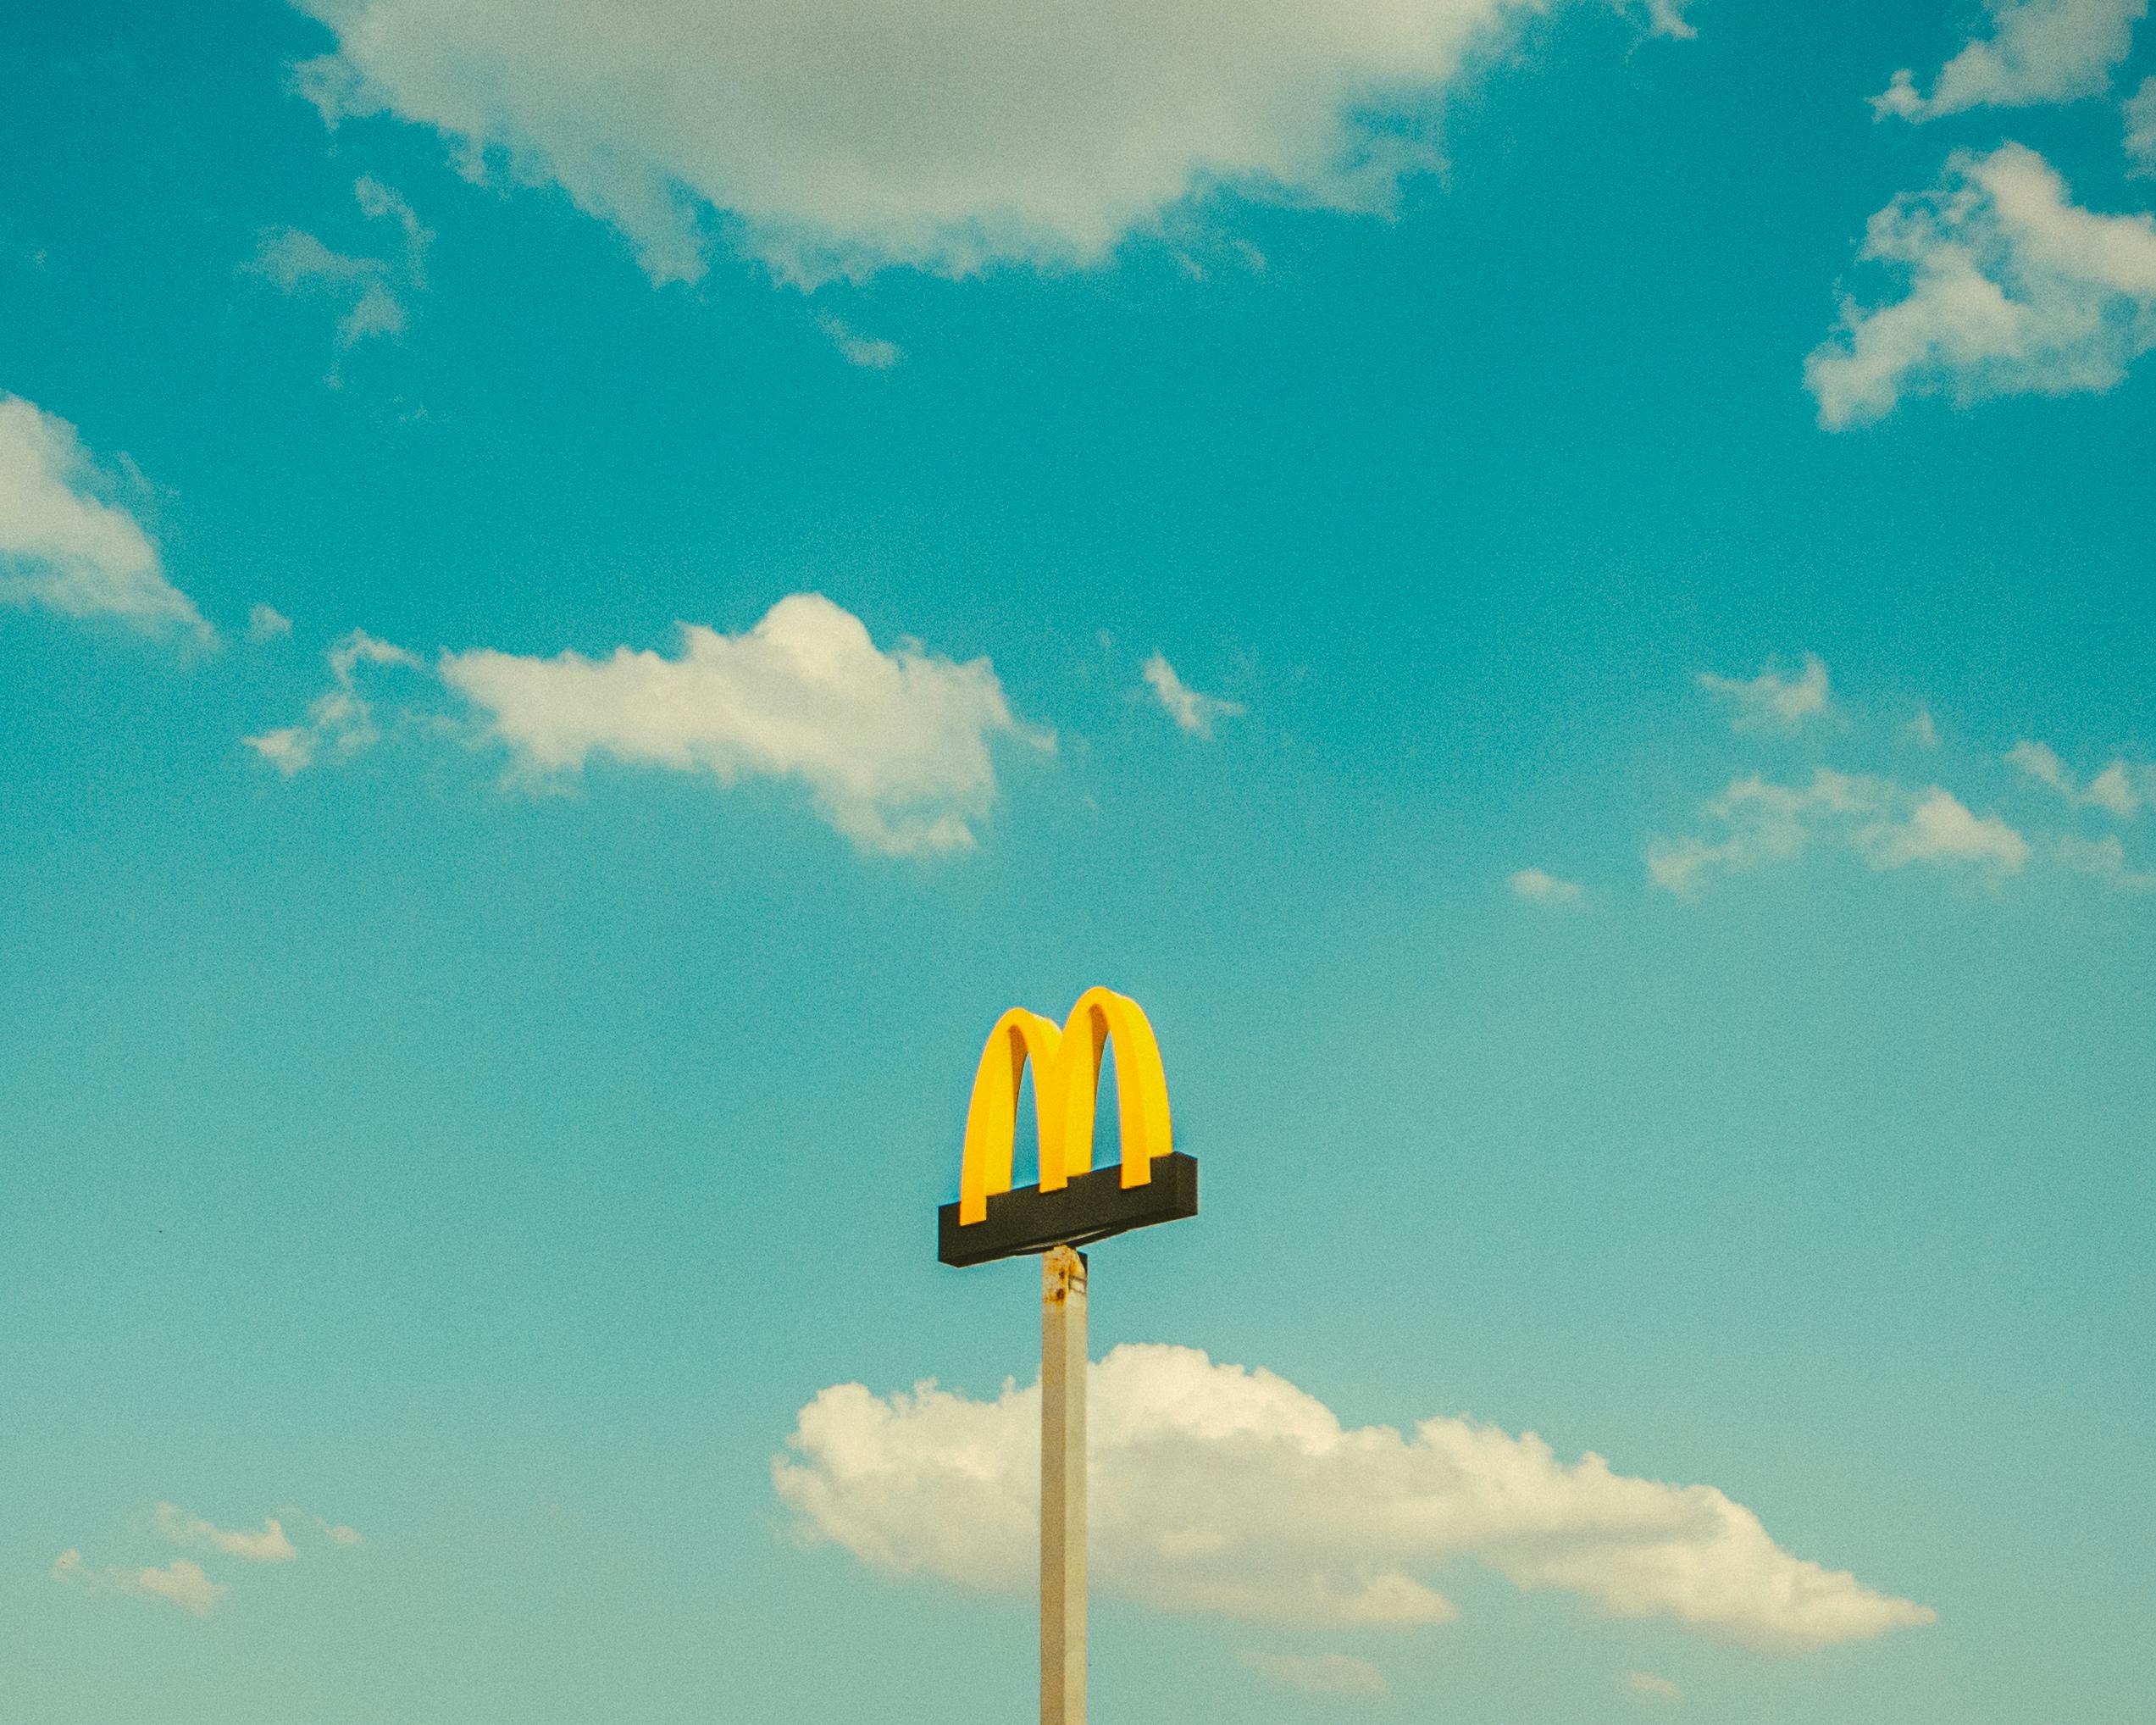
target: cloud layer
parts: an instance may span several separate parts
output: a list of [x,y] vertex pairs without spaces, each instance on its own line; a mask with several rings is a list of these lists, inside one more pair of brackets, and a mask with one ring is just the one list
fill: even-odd
[[1909,396],[1943,395],[1961,405],[2004,394],[2101,391],[2116,385],[2133,361],[2156,345],[2156,220],[2145,214],[2102,215],[2074,205],[2059,175],[2036,152],[2010,142],[1987,155],[1956,152],[1940,185],[1922,194],[1903,194],[1871,219],[1860,258],[1886,264],[1907,280],[1904,297],[1875,308],[1845,302],[1839,330],[1808,358],[1804,374],[1824,426],[1835,430],[1882,418]]
[[[1094,263],[1171,207],[1217,186],[1303,204],[1365,211],[1387,206],[1403,175],[1432,164],[1428,113],[1470,58],[1549,0],[818,0],[779,7],[709,6],[695,0],[626,0],[600,8],[574,0],[295,0],[335,32],[336,49],[299,68],[300,86],[330,121],[382,111],[438,129],[474,174],[490,159],[518,180],[561,186],[579,208],[623,230],[656,280],[697,277],[715,228],[785,278],[806,284],[899,264],[961,275],[1000,263],[1061,265]],[[1603,0],[1682,36],[1686,0]]]
[[183,635],[207,643],[215,635],[191,600],[166,579],[158,549],[133,515],[109,498],[117,484],[85,451],[73,426],[19,397],[0,395],[0,603],[36,605],[77,617],[107,616],[146,633]]
[[[1524,1587],[1570,1590],[1612,1617],[1667,1619],[1703,1633],[1766,1650],[1814,1649],[1933,1621],[1931,1611],[1781,1550],[1752,1513],[1710,1487],[1677,1487],[1614,1473],[1599,1456],[1564,1464],[1543,1441],[1454,1418],[1426,1419],[1408,1435],[1383,1426],[1347,1429],[1323,1404],[1274,1374],[1218,1363],[1187,1347],[1124,1345],[1092,1367],[1089,1418],[1093,1572],[1103,1585],[1160,1606],[1303,1626],[1408,1627],[1449,1622],[1456,1610],[1429,1579],[1449,1561],[1473,1557]],[[851,1384],[824,1389],[801,1412],[787,1454],[773,1459],[774,1485],[806,1538],[837,1544],[876,1570],[1017,1590],[1031,1579],[1038,1488],[1039,1389],[1008,1386],[995,1401],[978,1401],[926,1385],[885,1398]]]

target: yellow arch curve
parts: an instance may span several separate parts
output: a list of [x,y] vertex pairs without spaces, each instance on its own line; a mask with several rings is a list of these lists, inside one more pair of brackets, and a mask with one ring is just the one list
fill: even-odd
[[1125,1189],[1150,1183],[1151,1160],[1172,1151],[1172,1130],[1164,1069],[1156,1036],[1141,1007],[1128,997],[1098,986],[1082,995],[1061,1031],[1046,1018],[1015,1007],[1000,1018],[984,1049],[970,1100],[962,1165],[960,1224],[985,1220],[988,1197],[1011,1188],[1017,1093],[1028,1060],[1034,1068],[1040,1167],[1040,1190],[1061,1190],[1072,1175],[1091,1170],[1100,1065],[1111,1043],[1115,1049],[1122,1156],[1120,1183]]

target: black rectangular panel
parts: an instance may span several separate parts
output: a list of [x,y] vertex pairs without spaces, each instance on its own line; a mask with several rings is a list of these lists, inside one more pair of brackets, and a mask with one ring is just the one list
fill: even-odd
[[959,1223],[959,1203],[946,1204],[939,1210],[939,1260],[946,1266],[964,1267],[1010,1256],[1044,1252],[1058,1245],[1079,1245],[1130,1229],[1196,1215],[1198,1206],[1198,1172],[1194,1158],[1178,1151],[1153,1159],[1148,1184],[1123,1189],[1119,1162],[1074,1177],[1062,1190],[1045,1194],[1035,1185],[989,1196],[986,1219],[967,1226]]

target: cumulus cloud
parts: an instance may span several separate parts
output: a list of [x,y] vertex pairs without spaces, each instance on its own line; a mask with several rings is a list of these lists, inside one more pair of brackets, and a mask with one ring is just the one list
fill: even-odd
[[1736,728],[1796,730],[1810,720],[1823,717],[1830,708],[1827,668],[1816,655],[1806,653],[1800,674],[1785,677],[1771,663],[1754,679],[1739,680],[1702,672],[1698,678],[1699,685],[1726,703]]
[[[881,651],[859,618],[818,594],[782,599],[753,628],[733,636],[701,625],[682,624],[677,656],[621,647],[601,659],[569,652],[547,658],[485,649],[443,653],[430,668],[410,652],[355,630],[329,651],[334,686],[309,706],[305,723],[245,738],[247,745],[287,776],[370,747],[381,735],[360,674],[371,667],[430,671],[476,716],[483,737],[505,746],[524,777],[543,780],[579,772],[595,754],[629,763],[701,774],[728,785],[745,779],[793,779],[806,787],[822,816],[863,849],[892,854],[947,852],[969,848],[997,793],[990,745],[1003,737],[1051,750],[1054,740],[1019,724],[988,660],[955,663],[906,641]],[[433,730],[453,729],[439,713]]]
[[2145,800],[2140,780],[2156,777],[2149,774],[2136,774],[2123,760],[2114,760],[2083,786],[2054,751],[2041,742],[2025,740],[2016,743],[2004,757],[2009,765],[2059,792],[2070,805],[2100,809],[2120,819],[2131,819],[2138,813]]
[[288,1561],[297,1555],[278,1519],[268,1518],[262,1532],[224,1529],[202,1518],[189,1514],[170,1502],[158,1502],[152,1514],[152,1530],[175,1544],[211,1550],[251,1562]]
[[1716,873],[1737,872],[1793,857],[1818,845],[1855,854],[1875,871],[1915,866],[1959,867],[1996,874],[2020,872],[2031,856],[2024,836],[1996,816],[1977,816],[1952,794],[1935,785],[1914,792],[1885,779],[1846,774],[1821,767],[1806,785],[1781,785],[1754,776],[1737,779],[1704,811],[1716,835],[1655,839],[1647,849],[1649,880],[1679,896],[1691,896]]
[[[1403,175],[1433,164],[1429,116],[1475,53],[1494,49],[1549,0],[1111,0],[1076,7],[1041,0],[823,0],[782,7],[710,6],[699,0],[294,0],[335,33],[335,49],[296,69],[299,87],[330,121],[384,112],[437,130],[469,173],[489,160],[515,180],[559,185],[579,208],[623,231],[654,280],[696,279],[717,230],[782,277],[805,285],[899,265],[959,276],[998,263],[1089,265],[1174,207],[1220,188],[1284,202],[1352,210],[1387,208]],[[1599,0],[1636,13],[1660,34],[1686,35],[1686,0]]]
[[2156,75],[2145,79],[2136,95],[2125,104],[2123,111],[2126,122],[2125,147],[2131,175],[2156,176]]
[[1921,194],[1903,194],[1871,219],[1859,258],[1887,265],[1907,280],[1904,297],[1871,308],[1845,300],[1838,330],[1806,359],[1805,375],[1823,426],[1832,430],[1880,419],[1910,396],[1945,396],[1961,406],[1999,395],[2102,391],[2116,385],[2133,361],[2156,344],[2156,221],[2145,214],[2103,215],[2074,205],[2061,176],[2036,152],[2010,142],[1987,155],[1956,152],[1940,185]]
[[354,197],[364,218],[395,226],[401,241],[391,256],[352,255],[337,252],[314,235],[292,227],[272,227],[259,236],[257,255],[245,268],[289,295],[318,297],[341,308],[335,332],[338,347],[347,351],[366,338],[401,336],[407,326],[409,295],[426,286],[426,253],[434,237],[399,192],[371,176],[362,176],[354,183]]
[[207,645],[216,637],[192,602],[167,580],[158,548],[132,514],[112,499],[119,483],[88,455],[72,425],[19,397],[0,395],[0,603],[36,605],[76,617],[108,617],[147,634],[181,635]]
[[1301,1656],[1247,1652],[1241,1656],[1244,1664],[1275,1684],[1314,1695],[1364,1700],[1383,1699],[1388,1689],[1382,1673],[1366,1661],[1340,1654]]
[[1142,676],[1161,707],[1184,733],[1209,740],[1219,718],[1243,716],[1246,709],[1242,703],[1189,689],[1163,655],[1156,651],[1141,666]]
[[1918,93],[1911,69],[1896,71],[1887,90],[1871,100],[1875,115],[1922,121],[1981,107],[2014,107],[2067,102],[2102,94],[2108,87],[2111,72],[2129,53],[2134,25],[2147,12],[2147,0],[1985,0],[1992,26],[1989,36],[1970,41],[1943,68],[1928,97]]
[[1673,1702],[1682,1697],[1678,1686],[1666,1678],[1654,1673],[1635,1669],[1626,1674],[1626,1686],[1632,1694]]
[[[1347,1429],[1323,1403],[1271,1373],[1218,1363],[1188,1347],[1124,1345],[1092,1367],[1089,1445],[1092,1570],[1102,1586],[1158,1606],[1305,1627],[1409,1627],[1449,1622],[1457,1612],[1429,1579],[1449,1561],[1473,1557],[1524,1588],[1561,1588],[1615,1618],[1658,1618],[1755,1648],[1821,1648],[1934,1620],[1932,1611],[1782,1550],[1751,1512],[1709,1486],[1679,1487],[1618,1474],[1598,1455],[1565,1463],[1542,1440],[1451,1417],[1424,1420],[1409,1435],[1383,1426]],[[878,1571],[1016,1592],[1032,1580],[1038,1488],[1039,1388],[1008,1384],[995,1401],[979,1401],[923,1384],[885,1398],[853,1384],[823,1389],[802,1412],[773,1478],[805,1538],[835,1544]]]
[[324,654],[335,685],[310,703],[303,724],[276,729],[243,739],[243,743],[289,779],[316,763],[324,756],[350,758],[380,740],[372,704],[357,686],[357,670],[362,665],[421,668],[421,662],[409,652],[355,630],[333,645]]
[[229,1591],[229,1587],[212,1581],[197,1564],[188,1559],[175,1559],[167,1567],[134,1568],[112,1567],[93,1571],[86,1566],[80,1550],[71,1548],[59,1555],[48,1572],[54,1580],[64,1584],[161,1599],[194,1616],[206,1617]]
[[1578,884],[1560,879],[1538,867],[1518,870],[1508,878],[1508,886],[1515,896],[1527,901],[1557,908],[1577,908],[1584,904],[1584,889]]

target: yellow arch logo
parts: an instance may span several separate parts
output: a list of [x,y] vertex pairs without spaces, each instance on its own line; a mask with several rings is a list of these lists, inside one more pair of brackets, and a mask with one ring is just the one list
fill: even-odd
[[1017,1095],[1029,1060],[1034,1075],[1039,1154],[1040,1192],[1064,1190],[1072,1174],[1090,1171],[1099,1082],[1103,1056],[1111,1041],[1115,1051],[1122,1153],[1120,1186],[1126,1189],[1150,1183],[1152,1160],[1173,1150],[1167,1089],[1157,1042],[1146,1016],[1133,1000],[1096,986],[1082,995],[1060,1031],[1051,1020],[1019,1007],[1005,1012],[989,1035],[973,1086],[963,1147],[959,1219],[962,1225],[986,1221],[988,1197],[1011,1190]]

